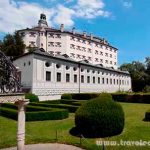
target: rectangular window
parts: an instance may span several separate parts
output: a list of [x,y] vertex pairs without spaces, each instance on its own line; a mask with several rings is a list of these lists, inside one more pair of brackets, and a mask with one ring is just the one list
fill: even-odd
[[112,79],[110,79],[110,84],[112,84]]
[[70,74],[66,74],[66,82],[70,82]]
[[93,83],[95,83],[95,77],[93,77]]
[[57,73],[57,82],[61,82],[61,73]]
[[114,86],[115,84],[115,78],[114,80]]
[[90,83],[90,76],[87,76],[87,83]]
[[46,81],[51,81],[51,72],[47,71],[46,72]]
[[100,77],[98,77],[98,84],[100,84]]
[[74,78],[74,83],[77,83],[77,75],[75,73]]
[[108,77],[106,80],[108,85],[109,81],[108,83]]
[[84,83],[84,77],[85,76],[81,75],[81,83]]
[[106,83],[104,82],[104,78],[102,78],[102,84]]

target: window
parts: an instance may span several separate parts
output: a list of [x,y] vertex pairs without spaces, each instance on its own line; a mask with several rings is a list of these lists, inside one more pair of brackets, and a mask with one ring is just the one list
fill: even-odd
[[102,78],[102,84],[106,83],[104,82],[104,78]]
[[90,83],[90,76],[87,76],[87,83]]
[[46,81],[51,81],[51,72],[47,71],[46,72]]
[[110,84],[112,84],[112,79],[110,79]]
[[36,33],[35,32],[31,32],[29,33],[30,35],[28,36],[32,37],[35,37]]
[[71,68],[68,66],[66,66],[66,70],[69,70]]
[[56,64],[56,67],[59,68],[62,66],[60,64]]
[[70,74],[66,74],[66,82],[70,82]]
[[84,83],[84,77],[85,76],[81,75],[81,83]]
[[95,77],[93,77],[93,83],[95,83]]
[[57,82],[61,82],[61,73],[57,73]]
[[98,50],[95,50],[95,54],[98,54]]
[[108,81],[108,77],[106,80],[107,84],[110,83]]
[[77,67],[74,67],[73,70],[76,71],[77,69]]
[[114,86],[115,84],[115,78],[114,80]]
[[74,78],[74,83],[77,83],[77,75],[75,73]]
[[98,77],[98,84],[100,84],[100,77]]
[[46,67],[49,67],[50,65],[49,61],[48,63],[47,61],[45,64]]
[[55,47],[61,47],[61,43],[60,42],[56,42],[55,45]]

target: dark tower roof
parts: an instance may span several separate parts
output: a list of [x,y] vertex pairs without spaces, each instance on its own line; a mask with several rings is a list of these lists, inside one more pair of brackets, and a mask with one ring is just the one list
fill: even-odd
[[48,25],[46,19],[46,15],[42,13],[41,15],[40,13],[40,20],[38,21],[38,25],[41,26],[48,27]]

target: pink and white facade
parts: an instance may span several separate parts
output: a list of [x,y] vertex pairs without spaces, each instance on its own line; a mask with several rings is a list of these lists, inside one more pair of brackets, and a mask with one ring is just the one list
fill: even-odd
[[25,44],[27,47],[35,47],[42,48],[47,52],[51,54],[58,55],[66,54],[71,58],[77,61],[86,60],[93,64],[101,64],[106,67],[112,67],[117,70],[117,57],[118,49],[112,46],[104,39],[95,36],[91,34],[89,35],[85,32],[81,33],[77,33],[74,28],[70,31],[66,31],[63,24],[61,24],[60,29],[56,29],[49,27],[46,21],[46,16],[43,14],[41,14],[40,21],[39,19],[38,26],[30,29],[29,28],[21,30],[19,30],[19,32],[22,36]]

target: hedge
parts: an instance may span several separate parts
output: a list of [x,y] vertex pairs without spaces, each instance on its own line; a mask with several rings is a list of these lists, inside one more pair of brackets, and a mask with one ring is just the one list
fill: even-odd
[[41,103],[31,103],[28,105],[38,106],[52,108],[56,108],[67,109],[70,113],[71,111],[71,113],[76,111],[78,108],[78,106],[74,106],[66,104],[55,104]]
[[29,99],[30,102],[39,102],[39,100],[38,96],[32,93],[26,93],[25,96],[26,99]]
[[145,114],[145,119],[143,120],[147,121],[150,121],[150,110],[148,110]]
[[[26,113],[26,121],[34,121],[51,120],[56,120],[68,118],[69,115],[68,110],[55,108],[51,108],[51,109],[43,107],[27,106],[26,109],[27,110]],[[18,112],[16,109],[11,108],[7,108],[7,106],[10,107],[10,105],[3,105],[0,109],[0,115],[6,117],[16,120],[17,120]]]
[[122,94],[116,93],[112,93],[112,96],[115,101],[122,102],[137,103],[145,103],[150,104],[150,94],[135,94],[137,93],[133,94],[124,94],[120,93]]
[[70,93],[66,93],[62,95],[61,98],[61,99],[65,99],[70,100],[72,99],[72,95]]
[[79,134],[81,134],[85,137],[93,138],[106,137],[112,136],[120,134],[123,130],[124,126],[124,119],[125,119],[123,110],[120,104],[117,103],[113,101],[110,94],[101,94],[100,96],[87,102],[80,107],[79,108],[76,112],[75,115],[75,120],[76,130],[77,130]]
[[72,94],[72,99],[79,100],[87,100],[95,98],[99,96],[99,93],[72,93],[71,96]]

